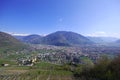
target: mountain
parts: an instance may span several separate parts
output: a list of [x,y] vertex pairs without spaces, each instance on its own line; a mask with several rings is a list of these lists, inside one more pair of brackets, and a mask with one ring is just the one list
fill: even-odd
[[14,35],[12,36],[19,40],[21,40],[25,37],[27,36],[18,36]]
[[119,39],[114,42],[120,44],[120,39]]
[[39,35],[33,34],[35,35],[30,35],[23,38],[22,41],[26,42],[27,43],[38,44],[42,43],[41,42],[42,37]]
[[33,35],[23,36],[13,36],[23,42],[27,43],[36,44],[40,44],[41,42],[42,36],[35,34],[31,34]]
[[80,45],[85,45],[92,44],[94,43],[87,38],[79,34],[73,32],[63,31],[58,31],[54,33],[52,33],[50,34],[44,37],[43,36],[42,43],[43,44],[53,45],[60,46],[67,46]]
[[118,40],[118,38],[110,37],[92,37],[88,36],[87,38],[96,43],[107,43],[116,42],[114,41]]
[[13,50],[17,50],[25,46],[24,44],[9,34],[2,32],[0,32],[0,52],[4,51],[8,51],[6,52]]

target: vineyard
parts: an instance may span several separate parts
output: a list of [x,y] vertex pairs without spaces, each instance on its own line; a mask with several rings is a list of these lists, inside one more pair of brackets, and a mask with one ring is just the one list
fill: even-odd
[[41,62],[43,63],[38,63],[34,66],[14,66],[16,65],[12,66],[2,67],[0,69],[0,80],[73,80],[72,73],[69,71],[62,70],[62,68],[58,65],[46,63]]

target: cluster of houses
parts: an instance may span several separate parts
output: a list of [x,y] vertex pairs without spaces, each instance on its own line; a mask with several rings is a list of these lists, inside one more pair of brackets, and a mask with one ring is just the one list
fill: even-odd
[[[62,64],[70,62],[81,64],[83,64],[82,58],[85,57],[86,57],[93,61],[93,62],[97,62],[95,61],[100,58],[100,53],[99,55],[96,51],[96,49],[92,51],[89,51],[92,49],[87,48],[81,49],[83,48],[73,47],[58,47],[52,46],[54,47],[50,46],[37,46],[35,50],[39,50],[40,51],[41,49],[41,51],[45,50],[45,52],[40,53],[38,52],[38,55],[37,55],[33,57],[21,58],[17,59],[17,61],[18,65],[23,66],[32,66],[38,61],[44,61],[56,64]],[[10,64],[2,64],[2,66],[7,66]],[[93,53],[90,53],[91,52]]]
[[89,58],[91,61],[96,62],[97,60],[98,58],[99,60],[100,55],[96,54],[90,55],[92,54],[83,54],[80,52],[69,52],[71,53],[64,51],[66,52],[62,51],[64,52],[61,51],[59,52],[54,52],[41,54],[41,52],[37,57],[37,59],[40,61],[44,61],[56,64],[62,64],[71,62],[79,64],[83,64],[84,63],[82,59],[85,57]]
[[24,58],[18,59],[17,58],[17,62],[19,66],[32,66],[37,62],[37,58],[35,57],[31,57],[33,58],[22,59]]
[[[38,61],[44,61],[56,64],[62,64],[70,62],[81,64],[83,64],[82,58],[85,57],[86,57],[93,61],[94,63],[100,58],[101,54],[106,53],[112,54],[116,55],[114,53],[118,54],[120,51],[119,46],[118,48],[110,47],[103,47],[105,46],[97,47],[90,47],[92,46],[88,47],[90,46],[86,47],[62,47],[47,45],[39,45],[35,46],[32,46],[29,51],[25,49],[21,51],[15,53],[17,54],[21,53],[28,54],[28,56],[30,52],[34,52],[35,51],[39,54],[34,57],[22,58],[17,59],[17,61],[18,65],[23,66],[32,66]],[[4,64],[1,64],[1,66],[8,66],[10,65],[6,63],[2,63]]]
[[[17,59],[18,64],[24,66],[22,65],[28,66],[32,66],[34,65],[36,61],[42,61],[49,62],[55,64],[62,64],[66,63],[71,62],[79,64],[83,64],[84,63],[82,59],[84,58],[82,57],[86,57],[88,58],[94,62],[96,62],[97,59],[99,59],[100,55],[96,53],[92,54],[90,54],[86,51],[88,51],[87,48],[85,53],[84,54],[80,48],[79,49],[76,47],[71,47],[67,48],[61,47],[54,47],[52,48],[51,46],[47,47],[49,46],[41,47],[40,45],[40,49],[38,49],[42,51],[43,49],[46,50],[46,51],[42,53],[37,53],[39,54],[34,57],[30,57],[25,59],[21,58],[22,59]],[[50,51],[51,50],[53,51]]]
[[[17,59],[17,62],[19,66],[33,66],[37,61],[37,57],[33,57],[31,58],[27,58],[29,59],[23,58]],[[11,64],[5,63],[3,63],[0,65],[6,67],[10,65]]]

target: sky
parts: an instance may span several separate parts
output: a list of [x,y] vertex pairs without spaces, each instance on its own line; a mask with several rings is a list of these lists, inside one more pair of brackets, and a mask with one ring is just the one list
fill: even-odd
[[14,34],[39,34],[44,35],[57,31],[70,31],[78,33],[83,35],[90,36],[106,36],[119,37],[120,39],[120,0],[0,0],[0,31],[2,31]]

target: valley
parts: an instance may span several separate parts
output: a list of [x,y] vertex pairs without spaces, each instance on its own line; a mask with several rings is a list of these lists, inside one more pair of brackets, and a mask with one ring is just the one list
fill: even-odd
[[[94,67],[98,63],[100,59],[108,58],[109,61],[111,61],[115,59],[119,54],[120,56],[120,48],[119,44],[115,45],[117,44],[111,45],[113,44],[108,45],[108,43],[104,45],[102,44],[97,44],[82,36],[82,39],[81,36],[79,34],[73,33],[75,35],[72,35],[75,37],[70,37],[70,36],[72,33],[73,32],[65,32],[63,31],[62,33],[60,32],[50,34],[51,37],[47,38],[36,38],[40,36],[37,36],[33,35],[33,36],[29,38],[28,36],[24,39],[28,41],[27,42],[20,39],[14,37],[6,33],[1,32],[0,37],[0,80],[58,80],[77,80],[76,77],[77,79],[76,75],[81,75],[80,71],[85,71],[82,69],[90,69]],[[45,44],[41,43],[37,43],[38,41],[36,40],[38,40],[42,41],[43,39],[46,41]],[[75,41],[74,38],[78,38]],[[65,45],[68,43],[70,45]],[[61,44],[62,42],[62,45],[58,45],[59,44]],[[56,46],[56,41],[57,43],[57,45]],[[54,36],[51,35],[55,34],[54,35]],[[1,36],[4,35],[6,36]],[[77,35],[76,37],[74,36]],[[33,42],[35,43],[30,43]],[[60,35],[60,39],[59,37]],[[61,38],[62,36],[62,40]],[[55,40],[55,44],[54,42]]]
[[0,0],[0,80],[120,80],[120,0]]

